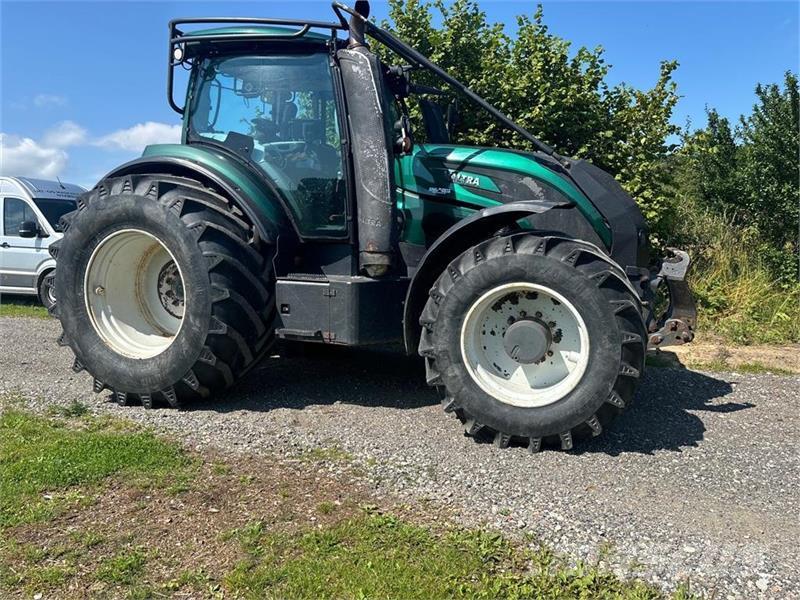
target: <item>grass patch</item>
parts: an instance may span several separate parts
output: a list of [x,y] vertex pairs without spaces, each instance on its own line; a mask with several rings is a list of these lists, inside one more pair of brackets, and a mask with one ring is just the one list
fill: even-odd
[[0,317],[12,317],[49,318],[50,316],[46,309],[41,305],[35,297],[11,297],[4,295],[0,297]]
[[647,353],[645,363],[648,367],[681,369],[688,368],[694,370],[713,372],[733,372],[743,374],[770,374],[786,376],[797,375],[795,371],[754,360],[755,361],[730,360],[725,356],[712,356],[707,359],[699,360],[689,357],[678,357],[670,352],[662,353]]
[[80,553],[71,547],[63,544],[49,544],[43,547],[28,543],[22,544],[10,538],[0,542],[0,590],[26,588],[29,592],[48,590],[61,587],[77,573]]
[[322,501],[317,506],[317,512],[323,515],[327,515],[333,513],[337,507],[335,503],[330,501]]
[[589,565],[567,566],[545,549],[528,550],[516,547],[499,535],[477,531],[455,530],[439,533],[403,521],[393,516],[368,514],[342,521],[330,527],[290,535],[266,530],[259,521],[238,537],[248,557],[224,578],[224,587],[236,597],[257,598],[386,598],[423,599],[464,597],[481,599],[502,598],[559,598],[628,599],[663,598],[659,591],[640,581],[627,581]]
[[103,421],[87,421],[88,427],[76,428],[63,421],[40,417],[18,410],[9,410],[0,415],[0,530],[13,525],[45,519],[57,513],[62,506],[87,500],[87,489],[77,487],[96,483],[112,475],[138,476],[144,478],[144,484],[159,478],[179,476],[188,460],[177,446],[146,432],[122,432],[103,426]]
[[143,573],[147,557],[143,548],[134,548],[129,550],[124,550],[105,560],[100,565],[96,574],[97,579],[103,581],[120,585],[130,585],[136,582],[140,574]]
[[47,413],[51,416],[67,418],[75,418],[84,416],[89,413],[89,409],[87,405],[77,400],[73,400],[68,406],[62,406],[52,405],[48,407]]
[[692,363],[691,368],[697,370],[715,372],[732,372],[744,374],[765,374],[788,375],[795,375],[793,371],[757,362],[748,362],[735,364],[730,364],[721,358],[706,362],[700,362]]
[[[249,481],[234,489],[242,474],[237,464],[210,460],[201,466],[204,490],[193,489],[173,504],[168,490],[192,477],[193,464],[176,445],[108,419],[79,415],[82,410],[68,407],[68,418],[39,417],[10,406],[0,416],[0,597],[37,594],[62,598],[75,589],[90,590],[99,597],[149,598],[167,596],[270,598],[540,598],[657,599],[664,595],[644,582],[622,579],[593,565],[569,565],[545,548],[524,548],[495,533],[457,529],[431,529],[380,512],[366,503],[359,512],[314,493],[318,480],[309,480],[306,487],[274,486],[270,495],[242,509],[259,520],[223,519],[224,512],[208,517],[209,502],[220,493],[236,499]],[[115,519],[97,518],[91,511],[108,508],[101,484],[109,476],[123,489],[113,498]],[[328,516],[313,527],[300,528],[295,517],[284,518],[283,504]],[[347,460],[350,456],[336,448],[312,453],[310,460]],[[75,529],[65,532],[63,520],[46,521],[68,503],[76,510],[68,516]],[[197,564],[197,543],[215,546],[210,562]],[[152,527],[139,527],[141,519],[153,517]],[[263,506],[279,499],[278,505],[264,513]],[[133,511],[139,503],[152,512]]]
[[354,458],[351,454],[337,446],[319,447],[308,449],[302,452],[300,456],[301,459],[310,462],[351,462]]

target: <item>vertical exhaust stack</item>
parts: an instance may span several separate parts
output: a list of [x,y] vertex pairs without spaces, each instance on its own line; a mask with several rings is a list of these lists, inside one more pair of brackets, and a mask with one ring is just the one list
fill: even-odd
[[347,48],[338,51],[337,55],[344,85],[348,112],[356,191],[360,270],[371,277],[379,277],[390,271],[393,258],[396,222],[394,195],[393,146],[389,120],[384,115],[383,99],[388,97],[379,59],[366,46],[364,20],[369,16],[369,2],[359,0],[354,7],[361,17],[352,15],[349,24],[349,36]]
[[349,29],[348,48],[351,49],[358,47],[366,46],[364,20],[369,17],[370,9],[368,0],[357,0],[354,7],[356,12],[363,17],[363,20],[358,18],[353,14],[349,21]]

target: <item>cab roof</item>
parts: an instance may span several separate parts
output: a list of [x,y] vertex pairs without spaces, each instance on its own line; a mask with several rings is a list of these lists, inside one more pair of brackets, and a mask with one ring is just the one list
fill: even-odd
[[248,26],[236,26],[222,27],[198,30],[184,33],[184,37],[197,37],[208,38],[217,37],[236,41],[235,37],[240,36],[250,39],[254,36],[262,36],[267,41],[271,38],[279,38],[286,41],[315,41],[326,42],[330,39],[330,35],[326,35],[318,32],[309,31],[302,35],[297,37],[287,37],[298,34],[300,30],[291,28],[266,25],[250,25]]

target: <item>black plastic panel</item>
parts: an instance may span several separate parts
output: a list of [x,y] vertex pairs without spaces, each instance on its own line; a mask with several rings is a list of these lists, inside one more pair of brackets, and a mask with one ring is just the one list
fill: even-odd
[[304,341],[329,343],[351,346],[399,342],[402,338],[403,303],[409,280],[405,278],[372,279],[365,277],[333,276],[329,277],[295,274],[287,278],[280,278],[276,285],[276,298],[280,324],[276,332],[280,338]]

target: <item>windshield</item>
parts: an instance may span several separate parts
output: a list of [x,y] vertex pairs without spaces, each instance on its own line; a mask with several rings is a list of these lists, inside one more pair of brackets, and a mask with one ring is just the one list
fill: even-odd
[[60,218],[65,214],[76,210],[77,206],[76,201],[72,200],[56,199],[40,199],[34,198],[34,202],[38,208],[50,224],[54,231],[61,232],[62,230],[59,223]]
[[248,159],[262,169],[283,193],[303,234],[315,236],[346,235],[345,197],[339,129],[328,54],[322,53],[300,55],[208,57],[197,64],[189,118],[190,131],[195,140],[197,136],[215,140]]

